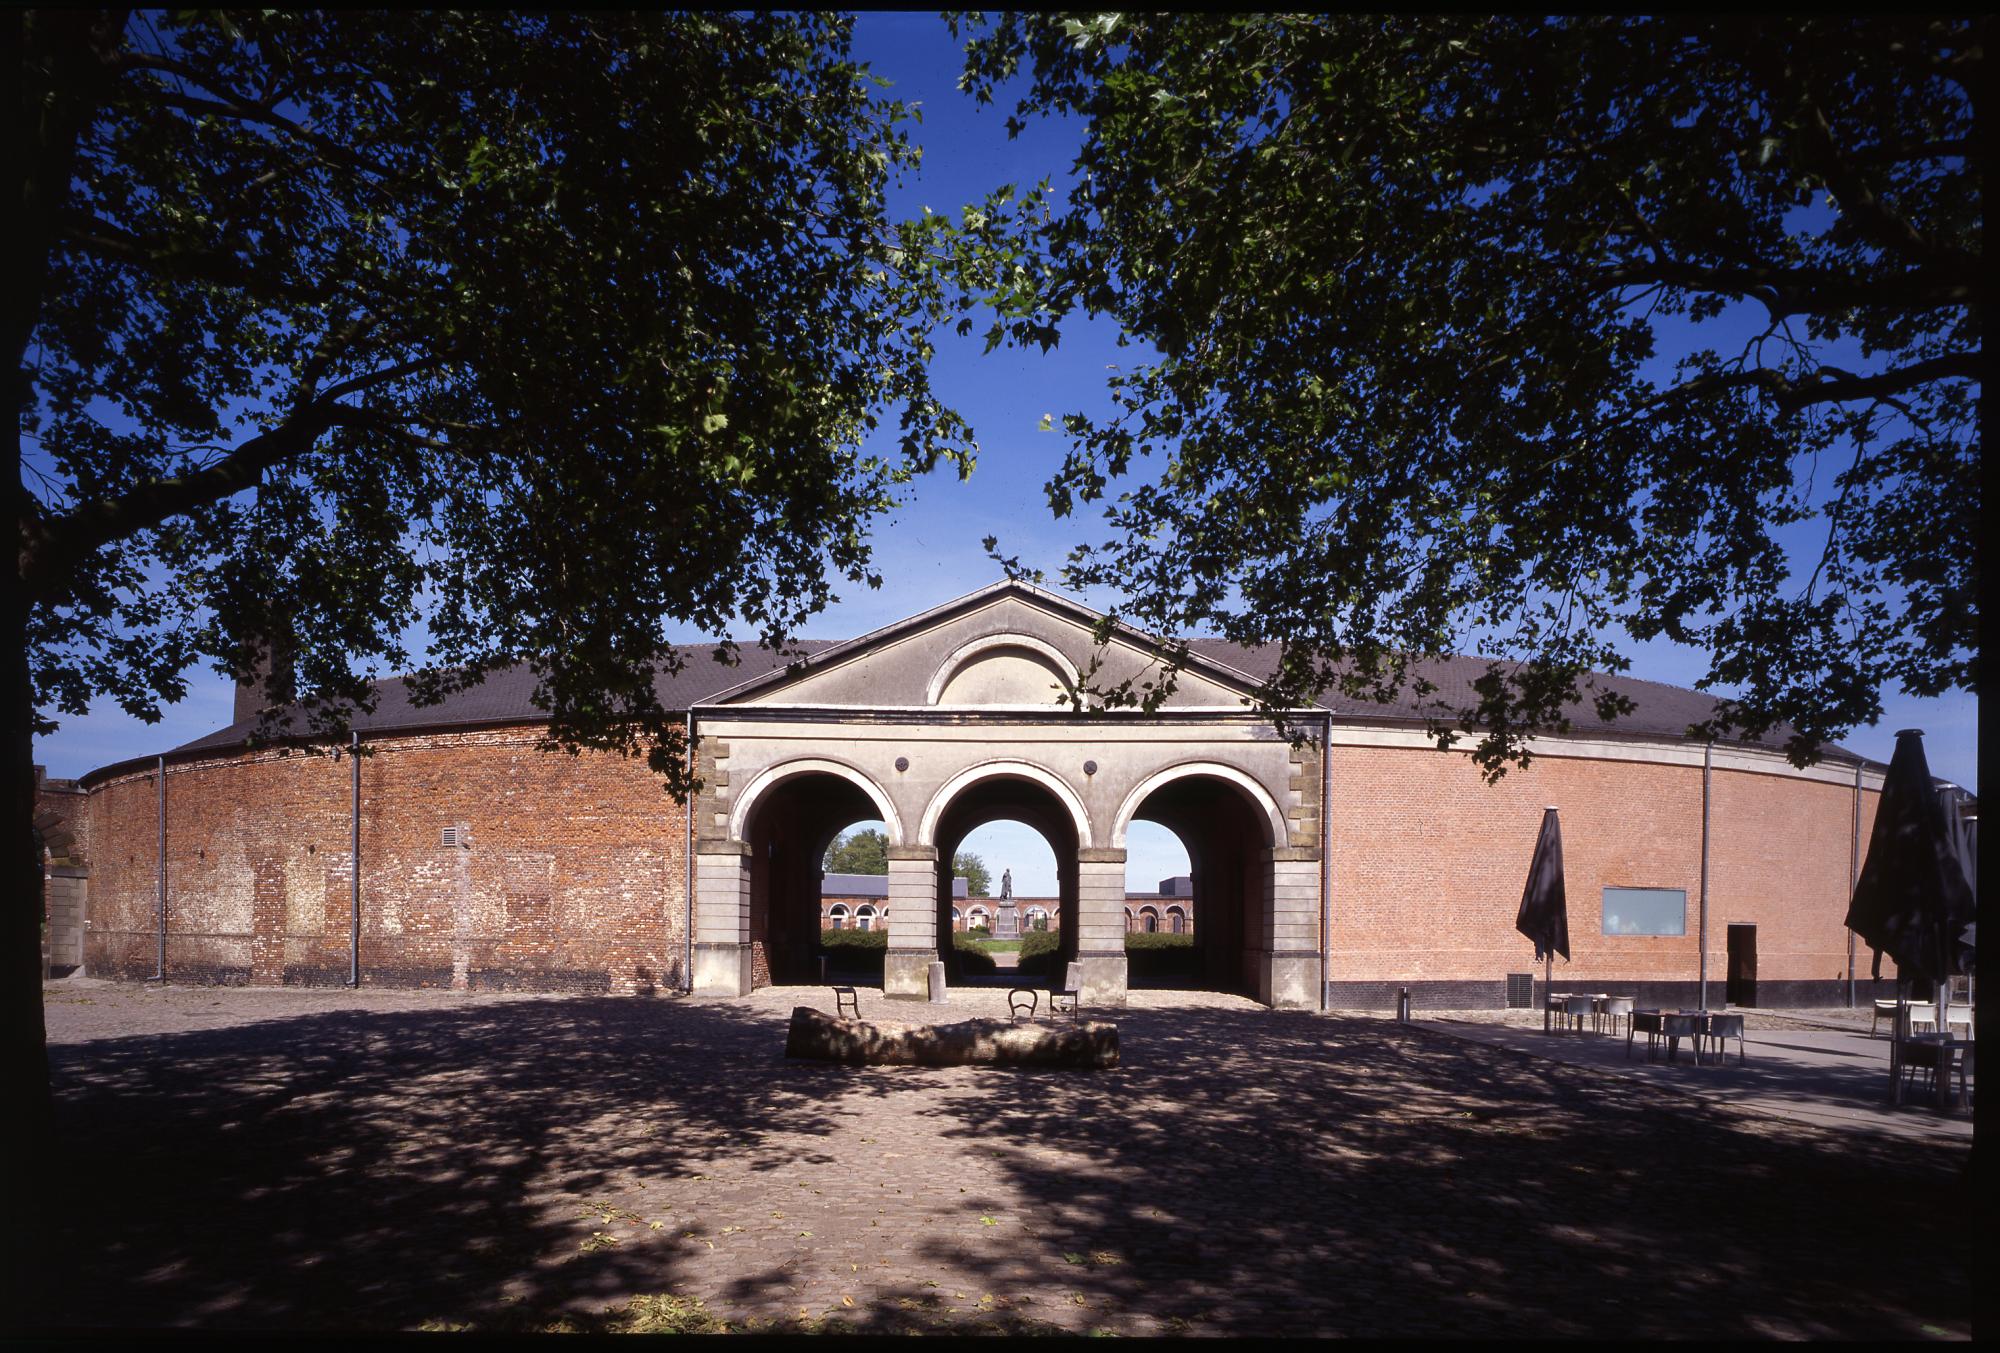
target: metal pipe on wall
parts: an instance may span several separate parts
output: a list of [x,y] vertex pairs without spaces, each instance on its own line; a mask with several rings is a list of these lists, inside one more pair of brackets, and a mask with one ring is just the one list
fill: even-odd
[[1321,867],[1320,876],[1320,995],[1319,1008],[1324,1013],[1329,1007],[1330,961],[1330,911],[1332,874],[1330,845],[1331,749],[1332,716],[1330,712],[1323,717],[1322,742],[1322,770],[1319,814]]
[[153,980],[164,981],[164,964],[166,948],[167,905],[165,760],[162,754],[156,764],[157,838],[156,850],[157,910],[156,972]]
[[[684,805],[685,834],[683,867],[685,915],[684,924],[684,959],[683,980],[684,990],[691,995],[693,990],[692,958],[693,954],[695,874],[694,845],[694,820],[698,795],[691,791]],[[690,709],[686,717],[685,752],[691,770],[695,765],[695,713]]]
[[[1850,847],[1850,906],[1858,884],[1859,845],[1862,793],[1862,763],[1856,762],[1854,777]],[[1856,936],[1850,928],[1847,935],[1847,1005],[1852,1009],[1857,1005],[1855,968],[1856,952]]]
[[1710,897],[1710,829],[1713,743],[1708,743],[1704,749],[1702,789],[1699,928],[1699,1009],[1708,1010],[1708,948]]
[[361,919],[361,881],[360,768],[358,731],[350,733],[351,789],[351,889],[350,970],[347,985],[357,989],[359,984],[359,946]]

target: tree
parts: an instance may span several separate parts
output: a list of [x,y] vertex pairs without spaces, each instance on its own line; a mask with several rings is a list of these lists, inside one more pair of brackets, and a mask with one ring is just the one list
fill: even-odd
[[[1625,669],[1618,633],[1706,647],[1705,687],[1738,688],[1696,735],[1761,734],[1783,724],[1794,761],[1878,712],[1885,682],[1921,695],[1978,689],[1982,130],[1975,115],[1988,19],[1557,18],[1186,15],[972,19],[964,86],[983,101],[1025,68],[1015,117],[1075,115],[1084,135],[1068,198],[1001,192],[965,240],[965,287],[998,310],[988,342],[1052,344],[1065,315],[1108,315],[1158,355],[1110,377],[1111,415],[1064,417],[1071,450],[1047,490],[1058,516],[1101,504],[1109,537],[1072,554],[1064,582],[1123,589],[1121,616],[1153,631],[1283,645],[1282,666],[1259,696],[1272,709],[1302,706],[1324,690],[1384,700],[1407,685],[1428,703],[1444,746],[1455,721],[1482,731],[1475,755],[1495,777],[1586,693],[1606,718],[1630,709],[1588,674]],[[1411,664],[1467,644],[1493,659],[1472,703],[1438,697]],[[1109,703],[1155,704],[1164,691],[1124,684],[1099,691]],[[1785,543],[1811,531],[1814,547],[1789,560]]]
[[884,875],[888,874],[887,837],[883,832],[872,829],[863,829],[857,832],[840,834],[829,847],[823,863],[823,872],[868,875]]
[[[531,665],[554,745],[644,755],[676,795],[692,783],[679,725],[660,708],[653,681],[687,659],[663,637],[669,620],[721,633],[740,616],[776,647],[845,580],[875,585],[864,526],[907,478],[948,459],[970,468],[968,429],[932,396],[925,367],[941,294],[924,272],[937,222],[890,223],[884,184],[915,160],[898,105],[848,56],[849,21],[812,15],[11,12],[4,18],[9,219],[0,308],[19,414],[16,566],[5,574],[8,870],[16,883],[4,935],[6,1072],[31,1141],[47,1141],[49,1107],[35,956],[40,869],[31,849],[32,737],[106,693],[141,718],[184,694],[183,672],[203,658],[242,680],[261,670],[274,703],[294,676],[305,721],[266,732],[337,736],[379,672],[424,656],[418,695],[433,701],[508,662]],[[893,410],[901,443],[887,459],[862,453],[862,438]]]
[[968,895],[975,897],[989,897],[991,888],[991,876],[981,857],[975,854],[961,851],[953,856],[953,875],[968,879]]

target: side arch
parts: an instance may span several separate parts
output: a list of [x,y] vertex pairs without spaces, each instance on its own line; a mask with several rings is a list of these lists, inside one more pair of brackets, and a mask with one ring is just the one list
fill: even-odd
[[732,803],[728,835],[735,840],[745,840],[752,808],[763,795],[783,783],[804,774],[821,773],[835,776],[851,782],[872,801],[886,827],[890,845],[902,845],[906,839],[900,816],[893,802],[867,774],[845,762],[825,757],[809,757],[780,762],[759,772]]
[[935,845],[938,824],[946,809],[963,790],[984,779],[1011,776],[1029,780],[1049,790],[1070,814],[1080,847],[1089,848],[1094,844],[1089,817],[1081,798],[1061,777],[1043,767],[1021,760],[997,759],[979,763],[959,772],[938,789],[925,809],[914,844],[921,846]]
[[1190,761],[1166,767],[1146,777],[1123,800],[1116,815],[1110,844],[1116,849],[1126,846],[1127,831],[1139,808],[1152,793],[1175,780],[1197,776],[1211,777],[1232,783],[1244,791],[1264,817],[1269,835],[1266,845],[1283,846],[1289,838],[1283,814],[1278,804],[1260,781],[1235,767],[1209,761]]

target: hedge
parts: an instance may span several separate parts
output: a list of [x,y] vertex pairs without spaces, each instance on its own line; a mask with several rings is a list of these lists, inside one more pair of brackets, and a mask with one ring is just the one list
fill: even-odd
[[1055,976],[1057,971],[1056,963],[1060,942],[1060,936],[1054,931],[1030,931],[1022,937],[1016,971],[1024,975]]
[[829,969],[847,975],[866,977],[879,982],[884,972],[888,935],[886,930],[830,929],[820,931],[820,951],[827,956]]
[[[827,929],[820,933],[820,949],[828,956],[830,969],[846,974],[872,976],[879,980],[883,974],[889,935],[887,930]],[[962,974],[973,976],[992,975],[998,971],[992,956],[982,950],[977,940],[955,931],[953,941]]]

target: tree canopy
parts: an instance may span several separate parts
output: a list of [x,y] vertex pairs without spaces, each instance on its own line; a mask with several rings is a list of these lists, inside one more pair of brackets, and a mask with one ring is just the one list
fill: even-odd
[[865,828],[858,831],[843,833],[829,846],[823,864],[823,872],[868,875],[886,875],[888,839],[883,832]]
[[[75,715],[105,692],[141,718],[183,693],[182,672],[204,656],[237,676],[289,668],[319,731],[337,731],[376,671],[425,657],[420,699],[526,660],[561,744],[650,752],[654,768],[685,789],[679,728],[653,697],[653,677],[685,660],[663,637],[670,619],[722,635],[740,621],[778,645],[844,581],[871,582],[866,524],[908,476],[972,454],[966,427],[933,397],[925,364],[940,297],[918,266],[937,223],[892,224],[883,201],[888,178],[914,162],[903,108],[848,54],[849,20],[827,16],[266,11],[175,15],[31,14],[9,20],[24,40],[15,130],[26,210],[12,239],[6,324],[22,377],[18,554],[36,708]],[[886,459],[860,449],[885,412],[899,419],[900,448]]]
[[[1058,516],[1102,507],[1110,529],[1064,565],[1067,585],[1122,589],[1121,617],[1153,631],[1283,645],[1283,663],[1260,697],[1281,710],[1330,690],[1381,699],[1419,680],[1413,660],[1470,647],[1494,660],[1470,710],[1435,701],[1433,731],[1476,726],[1480,763],[1497,775],[1580,697],[1611,718],[1628,707],[1587,675],[1626,668],[1621,638],[1668,638],[1710,654],[1703,686],[1737,691],[1696,735],[1762,734],[1784,723],[1794,760],[1878,713],[1887,682],[1920,696],[1977,688],[1982,132],[1976,118],[1985,18],[1554,18],[1202,15],[954,19],[970,36],[963,86],[984,101],[1021,76],[1011,129],[1036,116],[1076,117],[1083,139],[1068,195],[998,193],[966,239],[966,286],[998,309],[988,342],[1052,343],[1069,314],[1108,316],[1157,354],[1110,375],[1111,413],[1064,416],[1070,450],[1047,490]],[[1100,692],[1111,704],[1156,702],[1163,692],[1121,685]]]

